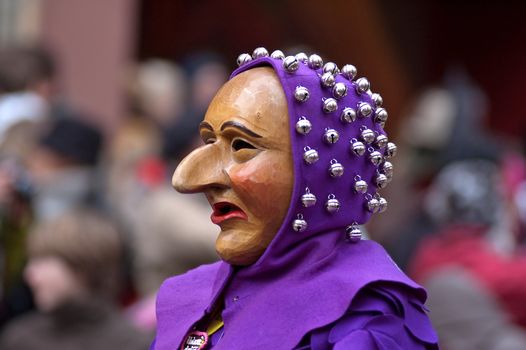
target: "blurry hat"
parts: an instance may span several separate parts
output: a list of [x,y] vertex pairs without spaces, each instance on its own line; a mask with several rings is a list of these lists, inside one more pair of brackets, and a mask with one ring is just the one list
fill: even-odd
[[496,223],[499,215],[502,198],[499,192],[499,186],[498,177],[499,169],[496,163],[487,160],[475,158],[453,162],[442,169],[436,177],[425,199],[424,207],[431,217],[438,223],[447,223],[492,225]]
[[72,118],[55,119],[49,130],[42,138],[40,144],[65,157],[77,163],[88,165],[94,165],[97,161],[102,142],[102,136],[100,130],[94,126],[78,119]]

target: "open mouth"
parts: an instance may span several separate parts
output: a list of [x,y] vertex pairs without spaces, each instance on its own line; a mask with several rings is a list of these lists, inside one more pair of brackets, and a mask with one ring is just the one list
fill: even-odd
[[230,219],[237,218],[246,220],[247,216],[243,210],[231,203],[227,202],[220,202],[216,203],[212,206],[213,208],[213,212],[211,216],[211,221],[215,224],[219,224],[224,221]]

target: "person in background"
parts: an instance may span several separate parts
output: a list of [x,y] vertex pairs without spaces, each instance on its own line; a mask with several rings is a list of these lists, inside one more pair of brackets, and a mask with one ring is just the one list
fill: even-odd
[[57,69],[52,55],[42,47],[32,46],[10,46],[0,49],[0,328],[13,317],[32,308],[32,304],[28,289],[22,281],[21,274],[25,260],[24,245],[26,234],[32,219],[32,187],[25,161],[26,161],[37,143],[43,126],[48,118],[52,99],[55,93],[54,84]]
[[228,71],[221,57],[211,52],[199,52],[191,55],[185,60],[186,64],[184,64],[188,77],[188,94],[186,99],[182,99],[182,113],[181,117],[173,119],[171,124],[167,128],[163,130],[162,138],[163,142],[162,149],[162,157],[171,163],[176,165],[189,151],[198,145],[200,140],[195,136],[195,132],[198,128],[199,124],[205,113],[210,102],[221,86],[225,83],[228,78]]
[[96,205],[95,193],[97,164],[102,143],[102,135],[100,130],[94,125],[86,121],[79,114],[71,117],[53,120],[33,151],[28,158],[26,162],[33,188],[33,194],[32,205],[36,220],[46,220],[58,216],[66,210],[79,205]]
[[0,348],[4,350],[89,349],[125,349],[129,350],[146,348],[148,339],[125,321],[115,307],[115,298],[119,288],[122,252],[120,235],[112,222],[95,211],[80,208],[65,213],[55,218],[38,224],[30,233],[27,246],[29,258],[24,275],[32,290],[38,311],[33,312],[20,317],[8,325],[0,337]]
[[152,59],[141,63],[132,68],[132,72],[126,88],[128,101],[128,113],[110,141],[108,153],[103,167],[106,173],[106,191],[105,202],[114,215],[131,228],[135,227],[136,206],[149,192],[164,184],[167,177],[167,164],[161,157],[162,143],[162,133],[176,120],[182,117],[182,110],[186,93],[186,78],[182,69],[174,63],[159,59]]
[[20,122],[28,121],[37,122],[45,119],[49,112],[51,102],[55,93],[54,80],[56,73],[56,66],[52,55],[41,47],[8,47],[0,50],[0,143],[10,128]]
[[[471,349],[490,350],[517,350],[526,348],[526,308],[523,300],[526,295],[526,257],[518,247],[517,220],[505,194],[511,186],[515,186],[507,175],[507,166],[485,159],[473,158],[453,162],[440,171],[433,182],[424,202],[424,208],[439,228],[421,241],[409,266],[410,275],[426,287],[429,294],[429,307],[434,311],[429,315],[440,337],[441,346],[448,350],[467,350]],[[514,172],[521,167],[524,175],[524,163],[515,161],[513,165]]]
[[421,239],[435,231],[437,223],[424,209],[423,202],[429,187],[437,173],[447,164],[460,160],[476,158],[495,162],[500,156],[504,144],[503,140],[496,140],[494,132],[491,136],[486,129],[488,98],[462,67],[450,67],[446,72],[441,85],[427,88],[419,95],[400,128],[400,156],[392,163],[399,171],[392,181],[395,185],[388,188],[393,198],[391,208],[381,220],[373,221],[376,240],[381,238],[392,257],[402,269],[406,269]]
[[[201,198],[187,198],[174,192],[167,184],[172,162],[177,162],[184,150],[194,143],[196,138],[191,125],[199,123],[191,120],[197,116],[188,112],[189,105],[187,101],[188,85],[182,70],[177,64],[165,60],[151,59],[139,65],[130,84],[130,117],[126,119],[111,142],[106,165],[108,173],[107,192],[107,206],[127,229],[131,250],[131,276],[138,298],[127,310],[126,315],[138,327],[149,332],[154,332],[156,324],[155,309],[155,296],[162,281],[172,275],[182,273],[191,268],[217,260],[213,243],[214,227],[208,220],[209,210]],[[169,143],[171,152],[163,152]],[[168,136],[167,129],[173,130]]]

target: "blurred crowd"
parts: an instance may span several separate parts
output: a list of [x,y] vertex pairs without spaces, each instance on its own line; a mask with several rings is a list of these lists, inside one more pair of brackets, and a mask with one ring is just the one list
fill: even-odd
[[[155,295],[163,279],[216,259],[214,243],[217,230],[209,220],[210,209],[204,198],[178,194],[170,188],[170,177],[178,161],[199,142],[196,130],[213,95],[226,80],[229,72],[221,57],[211,53],[195,53],[180,63],[154,58],[129,67],[128,81],[122,83],[128,107],[119,128],[109,135],[92,122],[92,118],[63,99],[55,83],[60,70],[50,53],[41,48],[12,47],[0,50],[0,349],[113,349],[119,346],[128,349],[146,349],[155,331]],[[428,289],[430,314],[445,350],[490,349],[526,349],[526,255],[523,248],[526,237],[526,161],[521,140],[486,130],[487,107],[490,102],[461,67],[450,67],[441,84],[422,91],[403,118],[397,135],[391,135],[401,149],[393,164],[397,170],[390,190],[390,209],[370,226],[370,236],[384,244],[400,267]]]
[[39,47],[10,47],[0,51],[0,349],[146,349],[155,331],[155,294],[164,279],[202,264],[215,261],[214,238],[217,230],[209,220],[210,210],[204,198],[185,196],[183,200],[170,186],[170,178],[176,164],[198,141],[197,127],[212,97],[227,78],[227,69],[218,56],[210,53],[197,53],[181,64],[159,59],[148,60],[130,67],[127,81],[123,83],[128,108],[119,129],[110,135],[92,122],[93,118],[64,100],[55,82],[60,70],[50,53]]

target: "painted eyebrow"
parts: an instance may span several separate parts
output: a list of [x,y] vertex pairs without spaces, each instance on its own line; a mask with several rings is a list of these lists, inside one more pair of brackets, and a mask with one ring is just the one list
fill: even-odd
[[247,127],[240,123],[235,121],[227,121],[223,123],[221,127],[221,131],[225,131],[223,130],[230,127],[235,128],[248,135],[255,138],[262,138],[262,136],[247,128]]
[[[257,138],[262,138],[262,136],[249,129],[242,124],[238,122],[232,121],[228,121],[224,123],[223,123],[220,130],[223,131],[227,128],[230,127],[235,128],[248,135]],[[204,121],[199,124],[199,129],[206,129],[212,131],[214,131],[213,127],[208,123],[208,122]]]
[[206,121],[202,121],[199,125],[199,130],[202,129],[206,129],[208,130],[213,131],[213,127],[207,122]]

